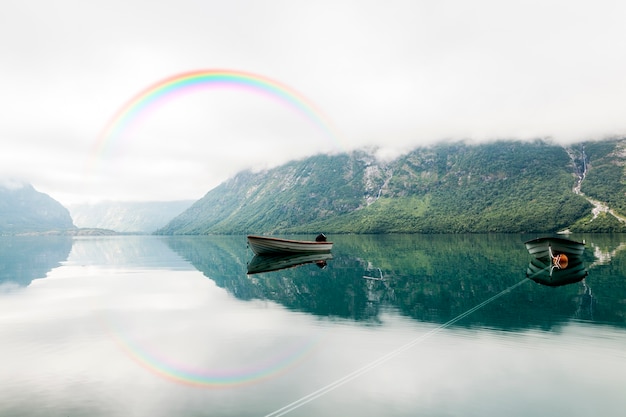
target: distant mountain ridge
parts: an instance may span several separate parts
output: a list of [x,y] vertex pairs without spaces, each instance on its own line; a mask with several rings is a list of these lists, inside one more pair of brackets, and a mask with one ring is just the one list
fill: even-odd
[[164,226],[172,219],[191,206],[194,201],[188,200],[168,201],[157,202],[153,201],[143,202],[130,202],[110,201],[91,204],[75,204],[68,207],[74,222],[77,227],[114,230],[119,233],[151,233]]
[[[370,153],[358,151],[347,154],[314,156],[258,173],[243,171],[212,190],[156,233],[163,234],[314,233],[321,231],[332,233],[427,233],[554,232],[567,229],[574,231],[626,231],[626,227],[617,217],[606,214],[593,217],[591,198],[600,196],[622,214],[626,214],[625,179],[624,173],[626,140],[620,139],[564,147],[539,140],[533,142],[505,141],[483,144],[445,143],[417,149],[391,162],[380,162]],[[582,194],[574,191],[582,178]]]
[[31,184],[13,184],[9,186],[0,184],[0,235],[6,235],[28,233],[38,233],[54,231],[64,231],[76,229],[68,210],[57,201],[48,195],[37,191]]

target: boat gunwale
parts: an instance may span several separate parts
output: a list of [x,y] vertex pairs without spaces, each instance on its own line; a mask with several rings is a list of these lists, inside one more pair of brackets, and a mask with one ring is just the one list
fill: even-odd
[[577,245],[581,245],[585,246],[584,242],[575,241],[570,239],[559,237],[538,237],[524,242],[525,245],[530,244],[539,244],[544,243],[551,240],[557,242],[566,244],[567,243]]
[[255,235],[248,235],[247,237],[248,239],[253,238],[251,239],[267,240],[279,242],[285,242],[299,244],[320,245],[327,244],[331,244],[334,242],[328,241],[320,241],[322,242],[314,241],[308,241],[289,239],[280,238],[274,237],[270,237]]

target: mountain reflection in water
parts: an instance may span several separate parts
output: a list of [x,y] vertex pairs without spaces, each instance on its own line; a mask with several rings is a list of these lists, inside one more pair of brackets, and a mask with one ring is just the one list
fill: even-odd
[[72,238],[67,236],[0,236],[0,285],[8,287],[15,285],[21,287],[28,286],[35,279],[44,278],[51,269],[60,266],[61,262],[66,261],[72,247]]
[[[274,301],[293,310],[324,316],[376,323],[382,310],[393,309],[407,316],[421,321],[444,323],[525,278],[530,259],[519,235],[388,235],[342,236],[332,236],[335,243],[331,261],[324,270],[312,264],[249,276],[246,271],[253,253],[246,249],[243,236],[209,237],[172,237],[166,239],[167,244],[206,276],[238,298],[244,300],[260,299]],[[568,318],[593,319],[624,325],[624,318],[618,303],[626,297],[625,288],[620,295],[605,285],[599,268],[582,282],[555,288],[529,284],[486,306],[463,320],[462,326],[478,325],[504,329],[542,328],[549,329],[558,325]],[[590,301],[591,287],[595,297],[603,297],[602,306],[594,308]],[[576,266],[578,260],[573,260],[572,265]]]
[[[521,235],[387,235],[383,236],[332,236],[335,246],[323,269],[316,262],[290,265],[295,259],[281,259],[279,265],[291,268],[248,274],[255,263],[244,236],[119,236],[21,240],[22,245],[4,246],[0,259],[1,276],[28,277],[0,295],[0,416],[200,416],[357,415],[365,417],[430,415],[513,416],[542,415],[580,417],[595,414],[622,416],[626,401],[622,392],[626,382],[626,365],[623,346],[626,340],[625,235],[590,235],[581,262],[588,275],[578,282],[553,287],[534,281],[527,274],[530,258]],[[550,280],[578,262],[568,258],[567,268],[561,259]]]

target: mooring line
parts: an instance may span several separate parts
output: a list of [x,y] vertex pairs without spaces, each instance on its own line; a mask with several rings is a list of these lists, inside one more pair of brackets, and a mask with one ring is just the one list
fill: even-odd
[[277,417],[282,416],[334,390],[373,369],[402,353],[459,321],[464,318],[523,284],[531,278],[528,277],[509,287],[472,308],[441,325],[416,338],[396,349],[331,383],[291,403],[264,416],[265,417]]

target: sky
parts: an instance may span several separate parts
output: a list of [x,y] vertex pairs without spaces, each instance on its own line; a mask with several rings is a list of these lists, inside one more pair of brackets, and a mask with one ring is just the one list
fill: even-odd
[[[380,158],[391,159],[414,148],[445,140],[483,141],[546,138],[562,144],[626,135],[626,24],[626,1],[541,0],[507,1],[498,0],[382,1],[356,0],[270,1],[156,0],[4,0],[0,17],[0,184],[11,187],[26,181],[65,205],[106,200],[139,201],[194,200],[243,169],[261,170],[318,153],[334,153],[363,148],[375,150]],[[243,88],[237,85],[210,85],[165,97],[140,111],[113,136],[104,133],[131,98],[167,78],[191,71],[217,71],[250,73],[253,78],[275,82],[291,94],[291,102],[261,88]]]

